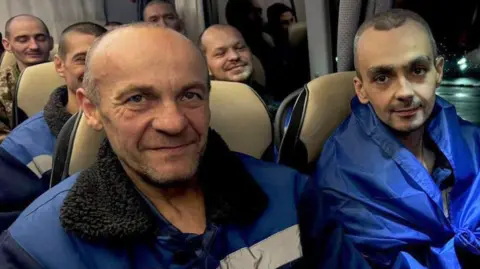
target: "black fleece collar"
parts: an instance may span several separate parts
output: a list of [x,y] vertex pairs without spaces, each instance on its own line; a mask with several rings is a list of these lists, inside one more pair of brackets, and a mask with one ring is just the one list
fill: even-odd
[[[127,242],[152,237],[157,231],[154,214],[140,195],[124,171],[117,157],[106,140],[99,151],[97,162],[90,168],[81,173],[65,200],[61,212],[61,221],[64,228],[82,238],[89,241],[116,242]],[[268,206],[268,198],[260,187],[247,171],[237,156],[229,150],[227,145],[217,133],[211,130],[209,136],[206,150],[198,171],[205,197],[207,219],[208,223],[222,224],[233,223],[239,225],[247,224],[257,219]]]
[[66,86],[62,86],[53,91],[48,102],[44,108],[44,117],[47,124],[51,132],[57,137],[60,132],[62,128],[68,120],[72,115],[66,110],[66,106],[68,102],[68,90]]

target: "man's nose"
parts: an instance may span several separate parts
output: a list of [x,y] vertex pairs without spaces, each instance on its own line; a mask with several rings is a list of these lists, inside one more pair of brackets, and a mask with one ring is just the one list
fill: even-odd
[[240,57],[238,53],[235,49],[230,49],[228,52],[228,59],[231,60],[238,60]]
[[167,28],[167,24],[166,24],[164,19],[162,18],[161,18],[155,23],[158,25],[164,28]]
[[188,121],[183,111],[176,102],[169,102],[161,105],[155,112],[155,117],[152,123],[152,127],[157,131],[165,133],[169,135],[175,135],[181,133],[185,129],[188,124]]
[[29,49],[34,50],[38,50],[39,48],[39,46],[36,40],[35,39],[31,39],[29,43]]
[[414,95],[415,91],[414,90],[414,86],[407,78],[403,77],[398,79],[398,84],[396,94],[397,99],[398,99],[404,102],[409,102],[413,100]]

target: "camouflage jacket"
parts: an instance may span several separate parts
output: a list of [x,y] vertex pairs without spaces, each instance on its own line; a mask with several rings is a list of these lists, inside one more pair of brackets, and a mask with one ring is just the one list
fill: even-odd
[[16,85],[20,72],[17,65],[15,65],[6,68],[0,72],[0,144],[9,133],[13,124],[12,114],[13,102],[13,98],[15,95]]

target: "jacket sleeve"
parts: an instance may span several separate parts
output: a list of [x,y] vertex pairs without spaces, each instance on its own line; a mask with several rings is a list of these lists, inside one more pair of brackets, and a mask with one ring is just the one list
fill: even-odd
[[[41,194],[48,189],[48,185],[49,181],[45,178],[39,179],[30,169],[8,153],[4,149],[0,147],[0,228],[0,232],[6,230],[15,220],[22,211],[35,199]],[[49,177],[49,173],[45,173],[44,177]]]
[[[9,121],[8,115],[6,110],[5,105],[3,101],[1,95],[0,97],[0,143],[4,142],[3,141],[7,136],[10,132]],[[2,91],[2,87],[0,85],[0,92]]]
[[11,118],[12,102],[13,100],[11,91],[13,74],[10,68],[0,71],[0,144],[4,140],[6,136],[10,133],[11,129]]
[[310,180],[301,199],[299,209],[299,219],[301,239],[305,268],[325,269],[330,268],[353,268],[366,269],[371,268],[361,253],[357,250],[353,244],[345,235],[342,225],[329,216],[329,212],[325,212],[322,208],[323,203],[328,202],[320,192],[315,183],[314,180]]
[[43,267],[18,244],[8,231],[4,231],[0,236],[0,264],[2,269],[39,269]]

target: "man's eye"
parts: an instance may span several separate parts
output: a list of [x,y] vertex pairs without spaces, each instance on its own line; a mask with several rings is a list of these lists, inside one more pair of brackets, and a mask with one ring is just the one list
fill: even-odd
[[46,41],[48,39],[46,37],[42,35],[43,36],[40,36],[36,37],[36,40],[42,42]]
[[413,73],[418,76],[422,76],[426,74],[427,70],[425,68],[419,67],[417,67],[413,69]]
[[187,101],[194,100],[199,99],[197,100],[202,100],[202,96],[200,94],[193,92],[185,92],[183,96],[182,97],[182,101]]
[[375,77],[374,80],[376,83],[383,84],[387,82],[388,82],[389,78],[385,75],[379,75]]
[[127,100],[127,102],[131,103],[135,103],[137,104],[143,102],[145,98],[141,95],[136,95],[129,97]]

